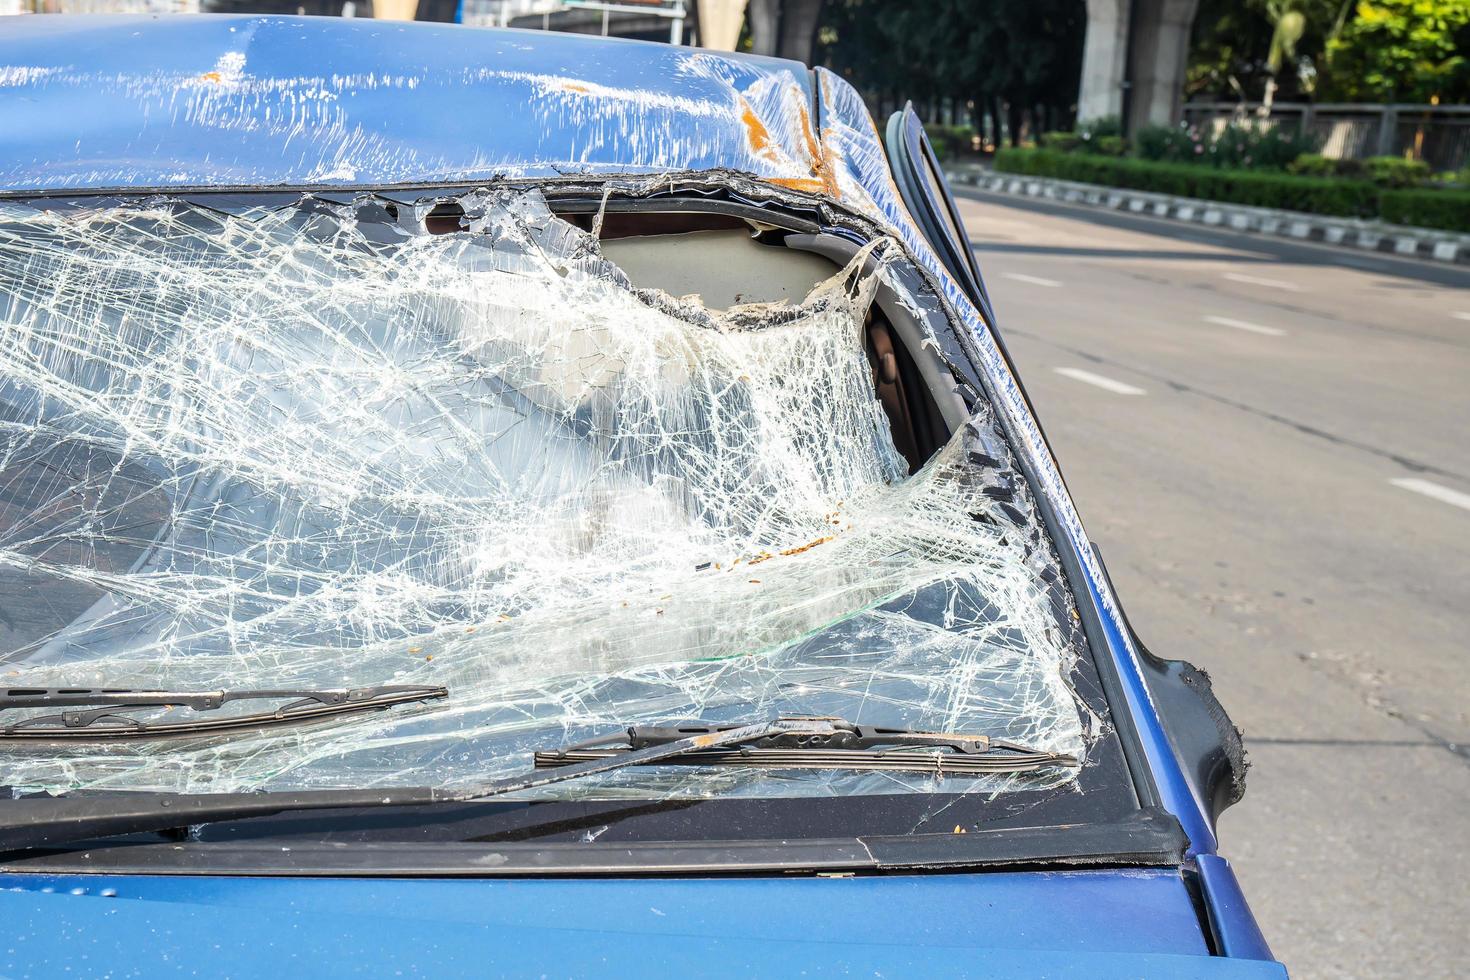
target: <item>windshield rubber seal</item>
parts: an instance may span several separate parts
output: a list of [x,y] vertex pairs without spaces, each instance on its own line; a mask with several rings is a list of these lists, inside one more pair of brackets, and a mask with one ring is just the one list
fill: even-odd
[[0,873],[148,874],[190,876],[385,877],[653,876],[774,873],[866,873],[1069,867],[1172,867],[1180,865],[1189,842],[1175,817],[1160,808],[1143,808],[1112,821],[946,833],[838,838],[669,842],[381,842],[337,843],[293,840],[289,849],[268,841],[228,842],[115,843],[63,850],[40,849],[0,860]]

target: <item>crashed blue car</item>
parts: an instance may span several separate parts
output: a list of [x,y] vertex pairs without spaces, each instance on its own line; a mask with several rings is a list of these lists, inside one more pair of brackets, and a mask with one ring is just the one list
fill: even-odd
[[830,72],[776,60],[564,35],[293,17],[34,18],[0,23],[0,821],[0,971],[8,976],[687,975],[1282,977],[1215,842],[1214,820],[1245,788],[1242,744],[1200,670],[1148,654],[1130,630],[1014,371],[968,240],[917,118],[905,111],[878,130],[854,90]]

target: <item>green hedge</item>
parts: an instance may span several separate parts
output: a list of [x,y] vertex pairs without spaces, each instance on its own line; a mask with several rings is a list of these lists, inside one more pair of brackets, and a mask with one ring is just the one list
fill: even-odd
[[1390,190],[1365,180],[1221,169],[1201,165],[1168,163],[1047,149],[1003,148],[996,153],[994,165],[998,172],[1062,179],[1222,202],[1345,217],[1381,218],[1389,223],[1470,233],[1470,191],[1425,189],[1417,190]]
[[994,168],[1000,172],[1047,177],[1245,205],[1347,217],[1373,217],[1378,213],[1380,190],[1368,182],[1264,172],[1218,169],[1202,165],[1169,163],[1027,148],[1005,148],[996,153]]
[[1446,190],[1397,190],[1382,192],[1380,214],[1382,219],[1392,223],[1470,233],[1470,191]]

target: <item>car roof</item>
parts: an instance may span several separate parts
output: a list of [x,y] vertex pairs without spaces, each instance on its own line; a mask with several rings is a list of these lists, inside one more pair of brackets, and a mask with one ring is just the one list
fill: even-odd
[[155,17],[5,17],[0,29],[0,191],[209,187],[412,185],[577,173],[623,173],[732,169],[797,187],[820,170],[812,74],[800,63],[671,45],[557,33],[340,18],[211,15]]

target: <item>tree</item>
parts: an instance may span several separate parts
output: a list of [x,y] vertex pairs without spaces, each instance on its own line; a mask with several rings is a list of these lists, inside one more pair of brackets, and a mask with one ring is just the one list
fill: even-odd
[[1267,0],[1266,7],[1268,16],[1274,27],[1267,57],[1268,77],[1263,98],[1262,113],[1269,116],[1277,85],[1277,79],[1283,66],[1287,61],[1295,58],[1297,46],[1305,31],[1305,15],[1296,5],[1297,0]]
[[1470,0],[1361,0],[1338,37],[1327,42],[1326,88],[1334,98],[1349,100],[1415,102],[1470,100],[1470,65],[1465,54],[1470,53]]
[[1470,0],[1244,0],[1202,0],[1194,28],[1186,86],[1187,97],[1252,99],[1269,95],[1264,101],[1313,97],[1328,101],[1430,101],[1436,94],[1442,102],[1470,102],[1470,69],[1465,60],[1470,51]]
[[1193,30],[1190,60],[1186,73],[1186,97],[1229,99],[1282,98],[1292,100],[1311,95],[1329,35],[1352,0],[1213,0],[1202,0]]
[[890,94],[922,103],[950,97],[973,104],[978,128],[982,112],[998,122],[1003,102],[1013,142],[1018,138],[1023,117],[1029,117],[1033,130],[1056,125],[1070,116],[1076,101],[1087,12],[1083,0],[912,0],[901,4],[864,0],[828,0],[819,34],[823,62],[866,92]]

